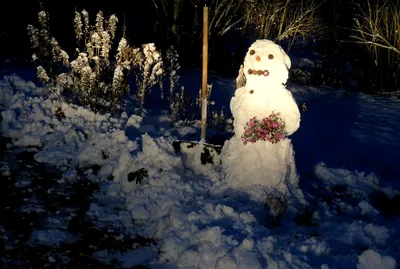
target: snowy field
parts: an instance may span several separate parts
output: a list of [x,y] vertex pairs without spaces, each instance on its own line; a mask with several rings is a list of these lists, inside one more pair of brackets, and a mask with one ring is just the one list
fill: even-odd
[[[3,220],[0,224],[0,267],[5,268],[115,268],[196,269],[327,268],[387,269],[398,268],[400,261],[400,126],[400,99],[393,96],[376,96],[336,89],[288,86],[300,107],[304,102],[308,111],[301,110],[301,127],[292,137],[297,168],[300,175],[300,186],[305,195],[306,204],[298,208],[290,203],[286,213],[278,222],[272,222],[267,216],[263,202],[254,198],[264,195],[255,188],[243,193],[228,189],[219,165],[200,166],[196,163],[184,163],[182,157],[174,152],[172,142],[177,139],[199,140],[199,125],[174,127],[168,115],[158,110],[148,110],[144,117],[136,113],[134,102],[127,101],[125,112],[118,117],[96,114],[84,108],[62,103],[63,115],[56,114],[55,107],[60,105],[57,100],[49,98],[45,88],[37,87],[23,71],[15,74],[3,72],[0,82],[1,142],[2,155],[0,171]],[[227,107],[235,89],[235,79],[212,75],[209,82],[214,84],[211,98],[219,106]],[[189,90],[196,91],[200,82],[200,72],[192,71],[183,76],[181,82]]]

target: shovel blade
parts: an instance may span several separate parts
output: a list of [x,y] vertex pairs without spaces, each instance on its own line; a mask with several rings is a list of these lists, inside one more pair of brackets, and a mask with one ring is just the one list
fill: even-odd
[[184,156],[186,160],[198,161],[195,159],[198,159],[202,165],[212,164],[210,165],[221,165],[221,160],[220,155],[222,150],[222,146],[199,142],[179,140],[175,140],[177,141],[173,141],[173,146],[176,153]]

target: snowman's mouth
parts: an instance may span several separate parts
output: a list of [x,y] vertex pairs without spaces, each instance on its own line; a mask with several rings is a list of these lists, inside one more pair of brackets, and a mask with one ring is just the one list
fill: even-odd
[[265,77],[269,76],[270,72],[267,70],[260,70],[252,69],[248,69],[248,74],[251,75],[265,76]]

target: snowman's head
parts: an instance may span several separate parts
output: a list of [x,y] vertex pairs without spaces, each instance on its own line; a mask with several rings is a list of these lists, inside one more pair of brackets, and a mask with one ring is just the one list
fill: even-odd
[[265,80],[265,84],[266,82],[273,83],[285,84],[288,78],[288,71],[291,66],[291,62],[288,56],[280,46],[269,40],[264,39],[262,40],[258,40],[251,45],[245,57],[244,64],[244,72],[248,83],[254,80],[258,81]]

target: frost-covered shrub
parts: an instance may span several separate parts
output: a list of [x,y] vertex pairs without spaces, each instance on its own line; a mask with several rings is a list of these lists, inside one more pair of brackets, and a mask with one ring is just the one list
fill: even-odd
[[70,73],[59,75],[68,77],[71,79],[64,79],[61,85],[65,88],[71,89],[82,104],[87,105],[94,111],[100,110],[113,111],[117,105],[122,103],[124,94],[129,91],[127,80],[127,74],[130,68],[121,62],[121,43],[124,43],[124,38],[121,39],[115,57],[115,62],[111,61],[110,51],[116,35],[118,19],[115,15],[111,15],[108,20],[105,19],[101,10],[97,13],[94,25],[90,24],[88,11],[84,10],[81,12],[75,11],[74,26],[78,47],[76,50],[78,54],[77,58],[70,63]]
[[177,88],[179,84],[179,81],[180,77],[178,71],[179,73],[180,66],[178,61],[178,57],[179,57],[178,53],[172,45],[167,51],[166,54],[166,71],[168,72],[169,76],[169,85],[170,89],[169,94],[169,100],[171,104],[171,99],[173,99],[175,88]]
[[28,32],[32,48],[34,50],[33,59],[37,64],[38,78],[50,88],[58,93],[67,100],[77,102],[82,105],[88,106],[92,111],[104,111],[109,112],[122,107],[124,95],[129,92],[128,77],[133,74],[136,78],[137,94],[143,106],[144,97],[151,87],[161,82],[164,72],[161,56],[153,43],[145,44],[140,48],[131,48],[125,37],[121,38],[116,51],[115,57],[111,57],[111,51],[116,35],[118,19],[114,14],[107,19],[104,18],[102,10],[98,12],[95,19],[95,23],[91,26],[88,12],[84,10],[81,12],[75,11],[74,24],[77,45],[76,52],[76,59],[70,61],[67,53],[61,49],[56,40],[50,37],[47,12],[43,11],[39,12],[39,29],[32,25],[28,25]]
[[179,73],[180,65],[178,61],[179,56],[178,53],[172,45],[166,52],[165,57],[165,69],[168,74],[169,78],[169,94],[168,98],[170,115],[172,120],[175,122],[179,120],[182,120],[186,112],[187,97],[186,96],[184,86],[180,87],[180,93],[174,91],[179,85],[179,80],[180,78]]
[[[211,107],[207,109],[207,125],[212,128],[216,129],[219,131],[226,131],[227,121],[228,120],[227,115],[224,108],[216,109],[212,107],[217,103],[215,103],[215,101],[210,99],[212,91],[212,84],[207,84],[207,97],[206,95],[207,103],[208,107]],[[202,94],[201,89],[199,89],[198,95],[193,106],[195,106],[195,110],[198,113],[194,114],[194,117],[198,118],[202,115],[197,115],[200,114],[202,101],[201,102]]]
[[[216,102],[213,101],[210,101],[210,97],[212,92],[212,84],[207,84],[207,95],[206,100],[207,98],[207,103],[212,105]],[[196,99],[196,104],[200,107],[201,107],[202,101],[202,90],[200,87],[198,94],[198,95]]]
[[38,14],[39,27],[37,28],[32,25],[28,25],[27,29],[32,49],[34,50],[34,54],[32,56],[32,60],[37,63],[37,76],[40,81],[49,87],[52,92],[56,91],[57,79],[57,74],[60,69],[69,65],[69,55],[63,50],[62,50],[55,38],[50,36],[50,31],[48,15],[45,11],[40,11]]
[[[57,89],[61,94],[72,93],[72,99],[77,101],[95,111],[102,109],[109,111],[114,109],[116,104],[116,100],[120,100],[124,90],[120,90],[128,85],[125,83],[121,83],[121,78],[124,70],[117,65],[111,64],[110,57],[111,46],[115,37],[118,19],[115,15],[111,15],[109,19],[105,20],[101,11],[98,12],[96,18],[96,24],[92,26],[89,22],[89,14],[84,10],[80,12],[75,11],[74,26],[78,48],[76,48],[77,58],[70,62],[68,54],[62,49],[54,38],[50,36],[50,28],[48,22],[48,14],[44,11],[39,12],[39,28],[36,28],[32,25],[28,25],[28,33],[30,38],[31,46],[34,51],[32,58],[38,65],[38,78],[51,89]],[[118,76],[112,76],[115,69]],[[120,57],[118,52],[116,57]],[[60,66],[64,66],[61,70]]]
[[222,107],[220,110],[211,110],[211,119],[209,124],[211,128],[217,129],[219,131],[225,131],[227,124],[227,115]]
[[[194,99],[187,95],[184,86],[180,87],[180,92],[176,92],[176,89],[180,86],[179,81],[180,77],[179,75],[180,65],[178,61],[179,55],[175,48],[172,46],[167,49],[165,56],[165,71],[168,75],[169,79],[169,96],[168,98],[170,115],[172,120],[176,123],[180,121],[184,121],[189,122],[199,118],[199,114],[201,106],[201,89],[199,89],[198,96]],[[208,101],[211,94],[212,85],[207,85],[207,99]],[[189,114],[189,111],[194,111],[193,113]],[[212,104],[214,102],[208,102]]]
[[122,78],[127,76],[122,71],[129,70],[128,74],[135,76],[136,91],[136,95],[140,102],[142,109],[144,104],[145,96],[150,93],[151,88],[158,84],[162,88],[162,82],[165,75],[164,64],[161,53],[157,49],[154,43],[143,44],[140,48],[129,47],[127,40],[122,38],[118,48],[117,61],[117,68],[114,74],[114,87],[118,89],[117,85],[128,82]]
[[175,122],[179,120],[184,120],[187,114],[188,106],[187,107],[188,102],[188,98],[186,96],[184,86],[182,86],[181,89],[180,93],[172,93],[172,96],[170,96],[169,104],[170,114],[171,119]]
[[146,94],[150,93],[151,88],[156,85],[161,85],[164,75],[164,66],[161,54],[157,49],[154,43],[147,43],[149,44],[144,44],[139,48],[133,49],[132,68],[133,73],[135,77],[136,87],[136,94],[143,108],[145,96]]

